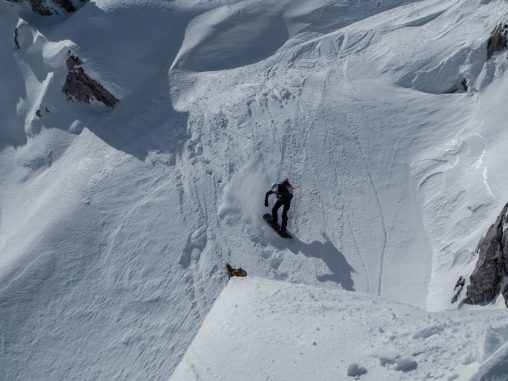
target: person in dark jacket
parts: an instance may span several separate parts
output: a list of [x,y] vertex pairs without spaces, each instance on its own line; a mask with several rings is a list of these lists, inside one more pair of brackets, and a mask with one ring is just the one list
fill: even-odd
[[293,188],[289,182],[287,178],[284,181],[278,184],[274,183],[271,188],[266,194],[264,203],[265,207],[269,207],[268,198],[271,194],[276,194],[277,200],[272,209],[272,225],[276,226],[278,219],[278,211],[282,205],[283,208],[282,215],[282,223],[280,228],[280,232],[285,233],[286,231],[288,216],[287,218],[287,213],[289,209],[291,204],[291,200],[293,196]]

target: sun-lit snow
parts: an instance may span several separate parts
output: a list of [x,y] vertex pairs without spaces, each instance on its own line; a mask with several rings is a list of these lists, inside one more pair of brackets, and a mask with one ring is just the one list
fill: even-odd
[[[441,311],[438,319],[445,319],[456,278],[473,270],[475,246],[508,199],[508,179],[505,174],[507,131],[506,52],[486,63],[486,40],[496,24],[505,21],[508,6],[504,1],[462,0],[262,0],[232,1],[94,0],[72,14],[40,18],[18,4],[0,1],[0,368],[6,380],[101,379],[169,379],[226,283],[225,262],[247,269],[248,275],[288,282],[288,292],[294,282],[322,287],[323,296],[341,292],[346,301],[358,298],[404,303],[417,317],[426,311]],[[96,103],[90,105],[67,101],[61,89],[68,73],[64,62],[70,53],[80,56],[85,71],[121,100],[112,111]],[[295,240],[282,242],[262,221],[264,194],[272,182],[288,176],[296,189],[288,221]],[[461,375],[475,367],[489,373],[502,353],[465,364],[446,349],[447,365]],[[367,369],[373,375],[369,363],[337,350],[334,361],[343,361],[337,377]],[[474,313],[480,333],[494,313],[488,308]],[[469,310],[449,313],[459,319],[470,319]],[[460,85],[465,77],[469,87],[467,93]],[[423,339],[419,348],[430,356]],[[335,289],[362,293],[358,297]],[[379,315],[388,313],[381,301]],[[19,50],[13,38],[17,26]]]
[[508,338],[508,327],[504,321],[504,310],[478,311],[453,311],[429,313],[413,307],[392,302],[375,296],[250,277],[232,280],[223,291],[205,320],[201,329],[174,373],[170,381],[199,380],[353,380],[356,375],[362,380],[382,381],[403,380],[468,380],[479,380],[484,373],[490,376],[482,380],[506,379],[506,364],[498,366],[497,370],[491,369],[492,360],[507,355],[503,345]]

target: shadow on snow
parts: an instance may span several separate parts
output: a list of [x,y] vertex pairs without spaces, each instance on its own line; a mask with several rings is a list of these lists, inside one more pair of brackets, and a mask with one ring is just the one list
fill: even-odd
[[[323,242],[316,240],[310,243],[304,242],[295,237],[290,241],[274,242],[274,246],[280,249],[286,248],[295,254],[301,253],[306,256],[316,258],[322,260],[330,270],[330,273],[317,276],[318,280],[322,282],[330,281],[340,284],[345,290],[354,291],[354,286],[352,278],[352,273],[356,273],[355,269],[350,265],[341,251],[337,249],[327,236],[323,235],[325,241]],[[290,242],[287,246],[282,244],[282,242]]]

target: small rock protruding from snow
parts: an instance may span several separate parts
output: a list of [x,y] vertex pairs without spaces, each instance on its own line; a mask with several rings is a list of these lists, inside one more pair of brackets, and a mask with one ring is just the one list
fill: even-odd
[[76,56],[70,55],[66,62],[67,67],[69,71],[64,85],[63,90],[69,100],[76,99],[83,102],[90,103],[90,101],[95,99],[108,107],[114,107],[120,101],[115,97],[98,82],[87,75],[81,66],[83,62]]
[[18,39],[18,29],[17,26],[14,32],[14,43],[16,47],[19,51],[20,48],[20,45]]
[[464,287],[465,283],[465,278],[462,276],[460,276],[456,283],[455,287],[454,288],[454,296],[452,297],[451,302],[452,304],[456,302],[462,291]]
[[461,82],[460,82],[463,89],[463,90],[467,92],[468,90],[468,82],[466,78],[463,78]]
[[33,44],[33,35],[31,29],[25,20],[19,18],[18,22],[14,30],[13,40],[15,47],[19,50],[23,48],[25,49]]
[[247,273],[242,267],[234,268],[228,263],[227,262],[226,267],[227,271],[229,280],[232,277],[243,277],[247,276]]
[[501,51],[507,48],[507,39],[508,25],[501,23],[499,23],[494,29],[491,34],[487,42],[487,59],[489,59],[493,56],[495,52]]
[[351,377],[355,377],[355,379],[357,379],[361,376],[365,374],[367,374],[367,372],[366,368],[363,367],[356,363],[351,363],[353,364],[350,364],[347,370],[347,375]]

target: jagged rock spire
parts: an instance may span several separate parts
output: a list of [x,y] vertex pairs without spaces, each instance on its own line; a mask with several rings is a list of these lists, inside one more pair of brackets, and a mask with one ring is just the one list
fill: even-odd
[[[508,225],[507,217],[508,205],[507,203],[493,225],[491,225],[486,234],[480,241],[477,247],[478,258],[476,266],[470,277],[470,283],[467,288],[466,297],[462,302],[470,304],[480,304],[489,302],[496,298],[501,290],[503,278],[508,275],[508,234],[507,229]],[[505,302],[508,307],[508,291],[506,286],[502,293],[505,297]]]

